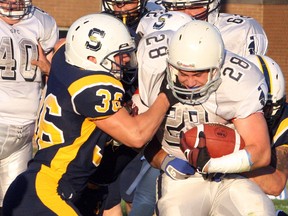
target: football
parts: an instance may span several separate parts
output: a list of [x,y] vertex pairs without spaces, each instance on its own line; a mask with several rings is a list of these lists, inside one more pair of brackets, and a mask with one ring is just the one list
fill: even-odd
[[192,128],[185,133],[186,145],[192,148],[197,148],[198,142],[198,135],[200,131],[204,132],[206,139],[206,146],[209,154],[211,158],[217,158],[237,151],[245,147],[245,143],[241,136],[239,135],[237,131],[227,126],[221,124],[213,123],[209,123],[205,124],[201,124]]

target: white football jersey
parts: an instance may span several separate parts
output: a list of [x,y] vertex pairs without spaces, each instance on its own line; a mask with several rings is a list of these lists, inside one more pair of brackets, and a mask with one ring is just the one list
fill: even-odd
[[1,74],[0,81],[0,120],[2,123],[13,124],[26,124],[35,120],[40,98],[41,90],[41,72],[39,68],[31,64],[31,59],[38,59],[38,42],[40,43],[45,53],[51,52],[58,38],[58,29],[55,20],[46,13],[35,7],[32,7],[31,13],[25,17],[16,24],[10,25],[0,19],[0,36],[1,40],[0,45],[0,52],[1,56],[0,65]]
[[237,54],[241,56],[247,56],[251,54],[261,55],[265,55],[268,45],[268,40],[265,32],[261,25],[253,18],[239,15],[235,15],[223,13],[220,13],[218,19],[214,24],[219,30],[222,36],[226,49]]
[[[214,24],[219,30],[223,39],[226,49],[232,52],[241,56],[247,56],[251,54],[264,55],[267,51],[268,44],[268,40],[265,32],[261,25],[253,18],[245,16],[229,14],[224,13],[220,13],[219,16]],[[144,35],[151,33],[153,31],[158,30],[165,27],[165,23],[161,25],[156,26],[158,28],[156,30],[155,28],[155,24],[160,23],[161,16],[165,13],[168,13],[163,10],[156,10],[154,11],[150,11],[144,16],[141,19],[136,30],[136,33],[140,33]]]

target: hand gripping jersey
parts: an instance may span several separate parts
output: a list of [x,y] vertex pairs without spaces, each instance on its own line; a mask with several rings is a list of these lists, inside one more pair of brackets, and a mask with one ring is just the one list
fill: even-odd
[[38,42],[40,43],[45,53],[47,53],[51,51],[58,38],[58,32],[56,22],[51,16],[35,7],[32,6],[31,13],[27,15],[16,24],[10,25],[0,19],[0,41],[0,52],[1,56],[0,67],[1,72],[0,81],[0,119],[2,123],[15,124],[24,124],[32,122],[35,120],[39,102],[41,89],[41,72],[39,68],[31,64],[31,59],[38,59]]
[[124,92],[121,82],[112,75],[106,72],[87,71],[73,66],[65,62],[64,51],[64,46],[62,46],[53,57],[51,70],[47,86],[46,96],[43,103],[43,107],[41,108],[34,138],[39,147],[31,166],[40,170],[39,172],[49,175],[51,170],[54,174],[53,178],[58,182],[63,182],[70,185],[76,193],[84,188],[89,177],[100,163],[104,147],[107,141],[110,140],[109,136],[97,127],[93,120],[106,118],[115,113],[121,108],[121,102]]

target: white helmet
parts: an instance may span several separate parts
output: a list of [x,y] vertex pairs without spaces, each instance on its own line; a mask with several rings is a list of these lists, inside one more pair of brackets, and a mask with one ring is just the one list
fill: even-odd
[[169,11],[182,10],[203,7],[207,9],[203,12],[198,14],[197,15],[193,17],[198,20],[207,20],[211,23],[214,24],[219,15],[220,4],[220,0],[162,0],[162,5]]
[[[194,20],[179,28],[173,36],[169,47],[168,48],[168,54],[167,81],[175,97],[183,103],[190,104],[199,104],[204,102],[209,98],[210,94],[218,88],[221,82],[220,75],[220,69],[222,66],[225,52],[224,45],[221,35],[217,28],[205,21],[198,20]],[[180,86],[177,78],[179,70],[195,72],[195,71],[200,72],[200,71],[209,70],[208,82],[203,86],[196,87],[191,89]]]
[[[112,73],[117,78],[129,82],[133,82],[136,76],[137,68],[137,63],[135,53],[135,45],[134,41],[131,37],[128,28],[118,19],[111,15],[100,13],[96,13],[81,17],[72,24],[68,31],[66,39],[65,50],[65,56],[67,63],[80,67],[87,70],[93,70],[95,71],[100,70]],[[116,63],[114,57],[118,53],[120,57],[124,54],[130,56],[130,60],[129,64]],[[87,57],[95,57],[98,63],[91,62]],[[130,80],[126,80],[122,77],[128,74],[134,74],[134,76],[128,76]],[[117,65],[117,68],[114,66]]]
[[175,31],[181,26],[193,20],[194,18],[182,12],[176,11],[168,11],[166,12],[163,10],[156,14],[154,14],[158,16],[152,18],[150,18],[155,20],[148,23],[148,26],[145,27],[145,34],[148,34],[157,31],[170,30]]
[[269,126],[271,126],[276,123],[279,118],[282,114],[282,113],[286,99],[285,86],[285,80],[284,76],[280,67],[274,60],[267,56],[259,55],[250,55],[246,58],[256,65],[260,69],[264,76],[268,87],[268,99],[266,104],[264,108],[264,113]]
[[16,0],[12,1],[8,0],[0,0],[0,15],[4,17],[7,17],[11,19],[15,19],[15,20],[23,18],[24,16],[30,12],[31,7],[32,3],[31,0]]

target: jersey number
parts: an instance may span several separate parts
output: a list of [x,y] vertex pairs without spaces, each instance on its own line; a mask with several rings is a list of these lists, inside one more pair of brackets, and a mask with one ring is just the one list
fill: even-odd
[[[167,46],[161,46],[154,49],[151,49],[149,52],[149,57],[152,59],[157,58],[161,56],[167,55]],[[163,34],[161,34],[156,37],[157,36],[149,37],[147,38],[146,41],[147,46],[151,45],[154,41],[156,43],[165,40],[165,35]]]
[[[223,75],[225,76],[227,75],[232,79],[238,82],[241,78],[244,75],[240,72],[238,72],[233,69],[234,68],[226,67],[223,71]],[[231,63],[237,65],[243,69],[247,69],[249,68],[249,64],[243,60],[236,57],[232,57],[230,60]]]
[[36,134],[36,141],[39,147],[39,149],[44,149],[42,148],[48,147],[54,144],[60,144],[64,142],[64,140],[63,131],[61,130],[51,122],[46,120],[45,117],[47,113],[52,116],[59,116],[59,118],[62,114],[62,110],[58,103],[57,99],[54,95],[50,94],[45,98],[45,99],[40,115],[38,122]]
[[11,38],[7,37],[3,37],[1,40],[0,45],[0,63],[1,75],[2,79],[11,80],[16,80],[16,70],[18,70],[24,79],[26,80],[24,81],[34,81],[36,74],[37,66],[31,64],[31,60],[34,59],[38,59],[38,50],[37,45],[34,44],[31,40],[27,39],[22,39],[19,43],[18,45],[20,50],[19,67],[18,69],[17,68],[17,63],[14,55],[13,42]]

